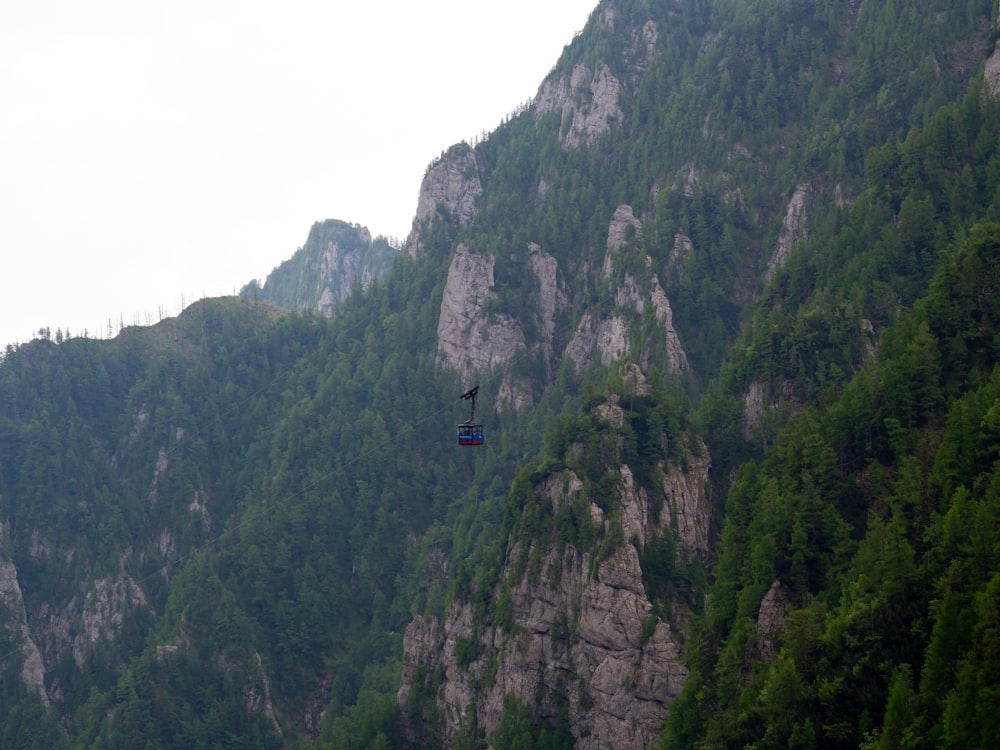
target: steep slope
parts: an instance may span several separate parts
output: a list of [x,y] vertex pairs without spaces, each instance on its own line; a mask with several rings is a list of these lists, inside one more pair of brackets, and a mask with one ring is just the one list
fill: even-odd
[[[689,446],[690,434],[668,435],[648,431],[656,402],[633,367],[632,391],[596,404],[588,417],[566,427],[564,452],[551,462],[524,470],[514,485],[505,523],[506,543],[495,579],[460,580],[443,620],[416,618],[407,629],[403,644],[406,657],[399,699],[405,715],[439,716],[438,727],[412,721],[407,728],[410,741],[452,747],[471,733],[494,738],[517,707],[526,707],[549,731],[572,740],[574,747],[651,746],[671,701],[679,695],[687,673],[681,657],[692,605],[690,569],[708,558],[709,511],[706,493],[709,460],[703,446]],[[643,571],[656,565],[675,572],[654,591]],[[642,450],[635,442],[634,428],[644,432]],[[433,701],[438,708],[431,712],[419,702]]]
[[[278,311],[251,287],[240,300],[208,300],[151,329],[127,329],[115,341],[39,341],[5,352],[0,369],[0,664],[3,746],[326,747],[652,745],[665,716],[668,746],[792,746],[986,744],[991,717],[974,697],[995,689],[995,556],[996,246],[1000,168],[993,2],[800,3],[731,0],[603,1],[528,104],[481,142],[452,147],[428,170],[406,249],[367,287],[365,265],[343,265],[353,290],[333,316]],[[287,266],[287,307],[318,305],[345,250],[369,246],[361,227],[318,223],[298,261]],[[454,425],[468,414],[457,395],[479,382],[488,443],[475,451],[454,446]]]
[[[72,742],[96,743],[98,737],[158,737],[162,746],[190,747],[222,732],[255,746],[278,746],[305,732],[318,733],[320,718],[332,700],[354,704],[361,675],[371,660],[385,659],[398,644],[385,630],[398,627],[402,614],[389,611],[405,549],[386,555],[390,540],[422,534],[444,489],[432,489],[414,470],[409,457],[435,465],[443,484],[456,483],[460,470],[443,452],[454,427],[447,422],[405,428],[411,416],[408,393],[439,393],[447,389],[430,362],[411,360],[426,342],[406,327],[423,317],[418,304],[399,310],[396,334],[346,315],[336,323],[238,299],[200,301],[178,318],[147,329],[127,329],[115,340],[37,341],[8,352],[0,369],[0,511],[5,519],[1,554],[5,695],[46,704],[71,727]],[[392,354],[364,353],[359,341],[390,336]],[[38,727],[11,725],[10,746],[20,746]],[[377,647],[365,641],[373,617],[377,624]],[[337,664],[333,681],[324,660]]]
[[[209,354],[224,337],[245,335],[259,325],[279,337],[273,311],[260,308],[250,316],[245,305],[234,300],[227,304],[198,303],[179,318],[148,329],[127,329],[114,342],[74,339],[58,345],[39,340],[8,353],[3,364],[3,487],[4,541],[2,557],[5,602],[24,644],[24,678],[44,701],[74,706],[86,698],[90,688],[77,686],[79,672],[95,674],[93,686],[106,685],[134,649],[141,648],[152,617],[165,605],[168,584],[183,565],[183,560],[216,535],[233,513],[238,500],[232,484],[245,480],[252,468],[237,468],[230,460],[247,447],[246,436],[265,414],[259,371],[235,373]],[[219,381],[226,381],[230,399],[245,399],[243,412],[230,411],[206,396]],[[278,355],[275,360],[275,386],[284,379]]]
[[[608,291],[605,303],[584,313],[573,331],[559,330],[567,324],[568,295],[560,286],[558,261],[533,242],[527,246],[527,263],[531,270],[532,304],[537,306],[526,323],[515,313],[499,311],[500,297],[496,289],[496,258],[491,254],[476,254],[462,242],[453,255],[443,293],[438,326],[438,354],[443,365],[453,370],[487,373],[495,369],[502,373],[498,391],[498,402],[515,410],[534,404],[534,394],[543,390],[549,376],[548,367],[566,357],[583,371],[597,361],[604,368],[625,357],[635,357],[647,372],[655,354],[672,374],[687,370],[687,359],[673,326],[671,308],[648,257],[642,257],[634,239],[639,223],[628,206],[620,206],[612,217],[608,230],[607,249],[598,282]],[[546,368],[519,378],[511,365],[525,358],[543,362]],[[639,280],[626,269],[636,267]],[[555,346],[566,346],[560,355]]]
[[[538,399],[540,374],[554,374],[565,355],[588,362],[598,340],[604,364],[624,354],[648,364],[647,341],[624,342],[644,326],[621,318],[652,312],[667,331],[668,367],[704,382],[713,375],[766,285],[786,263],[792,247],[832,221],[862,191],[867,150],[898,137],[964,90],[989,52],[987,34],[993,8],[985,1],[960,9],[948,3],[904,3],[897,10],[842,2],[824,4],[717,2],[602,2],[581,35],[574,39],[533,100],[481,144],[451,148],[429,169],[409,244],[413,254],[437,218],[464,255],[485,255],[481,272],[490,292],[478,302],[467,301],[468,277],[449,284],[438,345],[446,364],[457,371],[506,365],[520,347],[524,358],[538,364],[529,383],[506,383],[504,402],[516,408]],[[463,358],[463,347],[493,333],[499,337],[496,359],[477,351]],[[477,330],[474,313],[485,302],[494,331]],[[546,273],[536,273],[537,259],[545,259]],[[469,272],[459,257],[454,273]],[[630,285],[647,297],[641,305]]]
[[995,411],[999,369],[995,284],[1000,224],[979,223],[952,249],[943,253],[928,294],[890,326],[876,360],[826,403],[809,409],[778,433],[764,460],[743,464],[730,491],[709,606],[698,628],[702,650],[689,661],[691,679],[671,718],[664,747],[687,747],[697,743],[778,747],[801,743],[811,747],[888,746],[988,747],[993,743],[994,719],[979,710],[970,690],[987,691],[995,687],[995,605],[997,516]]
[[[994,10],[986,3],[966,9],[915,3],[890,12],[845,3],[813,10],[774,3],[717,4],[708,15],[688,5],[603,3],[583,36],[602,37],[609,66],[574,61],[572,46],[530,107],[516,114],[508,130],[476,148],[477,182],[484,186],[478,210],[454,256],[439,327],[439,355],[454,370],[502,368],[505,402],[516,409],[531,403],[529,386],[512,385],[509,361],[542,361],[531,373],[532,382],[570,361],[607,366],[623,358],[681,373],[691,350],[695,377],[710,373],[752,308],[758,312],[746,334],[753,342],[706,400],[703,412],[711,442],[722,455],[715,474],[721,490],[740,461],[774,440],[776,429],[825,390],[838,387],[875,352],[884,330],[896,321],[879,292],[898,289],[897,303],[912,304],[926,291],[934,265],[915,266],[911,252],[929,256],[991,207],[996,185],[987,177],[996,141],[988,125],[995,106],[977,85],[962,109],[963,125],[934,109],[967,84],[990,51],[987,34]],[[450,744],[472,728],[508,741],[492,679],[521,658],[465,607],[454,606],[439,623],[420,620],[407,640],[408,681],[400,697],[406,710],[436,695],[436,710],[422,713]],[[629,181],[590,194],[637,196],[614,209],[592,204],[589,230],[572,237],[545,213],[559,186],[558,161],[531,161],[528,155],[557,153],[574,164],[573,181],[598,180],[606,160],[630,165]],[[801,581],[778,576],[746,587],[745,616],[756,623],[745,659],[774,659],[780,652],[790,597],[801,593]],[[945,175],[928,162],[902,177],[919,159],[911,149],[865,158],[867,149],[905,137],[908,123],[925,123],[937,139],[951,126],[947,174],[977,164],[956,195],[935,180]],[[572,700],[556,711],[554,679],[531,678],[513,690],[535,729],[559,715],[560,728],[580,742],[586,723]],[[688,70],[709,73],[700,87],[665,89],[659,106],[639,107],[644,81],[660,88],[668,78],[657,67],[657,53],[678,61],[703,31]],[[864,500],[848,492],[835,509],[807,511],[828,517],[811,532],[835,547],[858,533]],[[629,307],[641,314],[636,285],[652,290],[645,304],[667,330],[666,346],[651,357],[618,315]],[[699,126],[668,131],[693,147],[686,156],[666,142],[658,149],[647,123],[703,112]],[[549,647],[524,648],[534,666],[521,663],[520,674],[537,675],[562,658]],[[875,68],[871,54],[879,45],[915,62],[913,70]],[[501,234],[478,236],[513,204],[522,210],[523,222]],[[528,273],[540,257],[574,285],[546,285]],[[523,642],[551,627],[522,612],[517,624]],[[578,233],[586,192],[574,191],[576,198],[560,203]],[[821,140],[808,128],[839,110],[845,119]],[[734,67],[756,41],[765,54],[747,70]],[[894,195],[886,209],[871,213],[874,197],[887,187]],[[657,15],[672,15],[674,38],[658,34]],[[931,204],[919,184],[900,192],[899,181],[920,182],[937,196]],[[733,92],[742,88],[760,92],[752,106]],[[554,347],[549,310],[562,311]],[[597,240],[602,217],[611,215],[605,243]],[[844,249],[836,258],[824,258],[824,243]],[[579,612],[571,607],[567,629],[580,627]],[[802,24],[781,39],[774,30]],[[803,266],[822,269],[803,279]],[[833,564],[822,552],[807,558]],[[934,59],[932,77],[920,65]],[[941,218],[935,234],[929,216]],[[610,137],[628,129],[630,139]],[[532,601],[547,596],[531,589]]]
[[261,288],[255,280],[241,290],[241,296],[256,301],[267,302],[291,309],[317,310],[329,315],[343,302],[355,287],[363,290],[386,274],[399,250],[384,237],[372,238],[367,228],[337,220],[328,220],[314,224],[304,245],[290,258],[271,271]]

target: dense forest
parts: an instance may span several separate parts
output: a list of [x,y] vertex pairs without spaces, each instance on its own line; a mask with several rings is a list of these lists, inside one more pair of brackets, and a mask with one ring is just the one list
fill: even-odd
[[[987,69],[998,35],[993,1],[601,0],[583,31],[569,42],[536,97],[477,144],[455,146],[437,161],[477,186],[474,212],[467,216],[444,196],[399,249],[347,222],[317,222],[300,253],[236,297],[202,300],[155,326],[126,328],[111,340],[41,337],[3,352],[0,373],[0,746],[15,748],[318,748],[603,746],[575,719],[594,695],[582,666],[560,690],[505,696],[494,723],[483,704],[504,668],[501,638],[528,638],[513,601],[519,586],[543,579],[542,548],[591,579],[623,549],[639,561],[646,606],[635,640],[643,647],[668,630],[680,645],[685,681],[655,720],[659,748],[986,748],[1000,735],[1000,474],[1000,91]],[[480,331],[516,330],[522,337],[511,355],[478,368],[443,357],[441,321],[459,251],[491,260]],[[691,476],[704,465],[709,553],[693,552],[669,524],[647,539],[623,533],[626,488],[659,512],[666,475]],[[464,611],[468,628],[448,646],[456,663],[413,663],[404,643],[417,621],[447,623]],[[455,425],[470,416],[461,394],[479,384],[484,447],[455,446]],[[462,732],[453,731],[444,696],[459,678],[472,687]],[[625,351],[575,344],[601,321],[617,322]],[[580,627],[569,611],[545,635],[560,655],[577,646]],[[663,332],[661,293],[685,355],[682,368]],[[558,503],[543,493],[571,479],[580,487]],[[546,285],[541,260],[558,269]]]

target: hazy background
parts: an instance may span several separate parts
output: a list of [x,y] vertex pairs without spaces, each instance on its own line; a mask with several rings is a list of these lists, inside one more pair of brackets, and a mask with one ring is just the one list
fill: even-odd
[[492,131],[506,115],[531,98],[565,46],[584,25],[597,0],[479,2],[439,0],[421,2],[240,2],[203,0],[153,4],[107,0],[6,3],[0,15],[0,345],[28,340],[41,326],[106,337],[108,325],[154,322],[203,296],[231,294],[252,278],[261,278],[304,243],[312,222],[332,217],[367,226],[372,233],[404,239],[415,209],[420,180],[428,164],[450,145]]

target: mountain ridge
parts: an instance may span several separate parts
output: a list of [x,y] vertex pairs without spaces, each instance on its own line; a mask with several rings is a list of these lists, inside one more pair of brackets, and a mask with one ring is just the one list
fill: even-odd
[[[319,222],[293,264],[283,311],[250,285],[240,298],[204,300],[151,328],[125,328],[115,340],[35,341],[6,351],[0,369],[0,571],[3,588],[3,746],[251,745],[261,747],[556,746],[605,744],[767,746],[918,745],[975,746],[990,722],[969,697],[991,684],[995,580],[995,443],[998,106],[988,71],[997,67],[992,3],[870,3],[602,2],[529,104],[477,145],[457,144],[429,167],[411,234],[383,275],[345,264],[350,294],[319,310],[344,247],[372,249],[366,229],[343,222]],[[471,451],[454,446],[454,425],[468,416],[457,396],[479,382],[487,445]]]

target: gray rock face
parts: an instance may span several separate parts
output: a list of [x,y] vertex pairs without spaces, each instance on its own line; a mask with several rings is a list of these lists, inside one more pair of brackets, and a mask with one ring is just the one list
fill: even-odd
[[791,413],[797,413],[804,408],[803,402],[796,396],[793,383],[789,380],[785,379],[778,384],[779,391],[771,392],[762,380],[756,378],[749,385],[743,397],[744,405],[744,421],[743,434],[747,440],[753,439],[754,430],[759,427],[766,415],[778,412],[784,408]]
[[557,261],[532,242],[529,246],[529,263],[538,280],[540,292],[536,319],[538,323],[539,339],[529,344],[519,321],[510,315],[490,309],[491,302],[497,299],[494,275],[495,260],[492,255],[475,253],[466,245],[460,243],[452,259],[443,293],[437,332],[439,359],[445,367],[460,373],[483,373],[494,367],[505,370],[496,400],[514,410],[533,404],[532,383],[517,381],[510,373],[509,365],[515,357],[522,356],[529,350],[541,350],[546,357],[551,356],[556,316],[566,303],[565,293],[557,285]]
[[[75,594],[69,601],[60,606],[45,604],[32,616],[32,631],[42,653],[46,669],[54,669],[67,654],[71,655],[77,667],[82,669],[87,658],[98,644],[115,642],[126,619],[134,614],[134,609],[147,606],[143,592],[130,577],[122,573],[118,577],[93,580],[88,591]],[[61,700],[61,689],[56,684],[49,697],[56,701]]]
[[660,285],[658,277],[654,277],[650,298],[656,313],[657,319],[663,329],[669,369],[673,372],[680,372],[688,369],[688,361],[673,323],[672,309],[664,291]]
[[621,252],[629,236],[630,228],[637,234],[641,232],[642,224],[635,216],[631,206],[622,205],[617,207],[609,224],[607,243],[607,252],[604,271],[609,276],[612,272],[612,263],[614,254]]
[[561,111],[560,141],[564,149],[571,149],[589,145],[611,128],[613,123],[621,122],[623,115],[619,102],[622,86],[604,63],[595,71],[591,71],[586,65],[578,64],[568,77],[546,79],[540,88],[534,100],[536,117],[541,117],[553,111]]
[[356,286],[365,289],[389,270],[399,250],[383,237],[373,239],[368,229],[362,226],[333,219],[313,223],[305,244],[289,259],[272,270],[262,288],[255,283],[241,291],[244,296],[290,309],[317,309],[328,315],[332,315],[336,307],[345,300]]
[[[23,662],[21,678],[28,689],[36,692],[46,706],[63,702],[67,682],[74,674],[65,668],[71,659],[77,670],[84,670],[94,653],[103,648],[113,649],[122,632],[136,616],[151,609],[140,583],[127,572],[132,564],[156,550],[165,557],[175,557],[176,551],[172,531],[164,526],[153,538],[152,547],[123,549],[120,554],[117,568],[100,577],[79,576],[78,550],[73,547],[62,547],[47,537],[43,528],[24,529],[21,553],[31,563],[62,572],[67,581],[76,581],[56,596],[41,596],[22,591],[23,579],[19,580],[18,559],[11,550],[17,547],[4,523],[0,522],[0,609],[5,615],[0,628],[6,628],[18,644]],[[151,506],[165,501],[158,487],[164,474],[172,469],[168,450],[164,447],[157,451],[150,467],[151,478],[145,496]],[[187,510],[211,527],[207,497],[203,490],[196,490]],[[151,412],[143,405],[138,405],[134,428],[127,433],[130,445],[148,425]],[[184,429],[174,428],[174,440],[185,440]],[[162,574],[169,574],[166,562]]]
[[784,620],[785,610],[785,598],[781,591],[780,582],[776,580],[772,583],[760,604],[756,625],[752,657],[764,660],[773,660],[777,655],[780,648],[780,638],[788,630]]
[[[687,675],[677,641],[667,624],[659,621],[646,640],[642,639],[643,623],[652,609],[643,591],[637,553],[631,545],[622,545],[598,565],[596,575],[591,577],[592,556],[572,551],[563,554],[555,547],[533,547],[528,554],[538,561],[540,576],[523,578],[511,591],[510,599],[515,631],[507,633],[495,625],[482,630],[481,647],[495,659],[496,671],[491,685],[479,688],[488,660],[460,666],[456,657],[456,643],[474,637],[471,604],[452,605],[443,624],[418,617],[406,630],[404,684],[397,698],[406,706],[418,666],[440,660],[444,680],[437,698],[444,723],[444,743],[447,748],[468,721],[467,711],[475,710],[477,723],[490,735],[501,721],[505,696],[512,694],[523,704],[534,705],[540,695],[539,714],[554,717],[561,695],[568,701],[569,722],[578,748],[652,747],[670,701],[679,695]],[[515,545],[509,557],[516,558],[521,549]]]
[[[687,676],[679,634],[687,623],[682,614],[674,624],[656,619],[644,589],[638,551],[625,540],[610,549],[581,550],[552,534],[510,541],[497,586],[491,595],[506,622],[478,621],[472,602],[455,600],[443,619],[416,617],[404,636],[404,675],[397,699],[405,713],[417,694],[431,688],[442,735],[432,739],[450,748],[474,721],[489,739],[503,716],[505,697],[511,695],[543,720],[565,712],[576,748],[653,748],[670,702],[679,695]],[[689,554],[708,554],[707,457],[690,456],[691,473],[663,469],[664,502],[656,515],[647,490],[636,486],[631,468],[622,465],[617,472],[621,513],[610,517],[591,501],[589,519],[606,533],[648,544],[673,526]],[[585,484],[572,470],[564,469],[538,481],[532,501],[551,505],[556,516],[567,504],[578,503]],[[621,406],[612,398],[599,412],[610,424],[624,418]],[[438,676],[431,686],[421,680],[430,673]]]
[[675,466],[664,467],[663,485],[665,501],[664,512],[667,516],[661,519],[661,524],[668,524],[676,529],[684,547],[707,562],[710,556],[711,518],[712,511],[705,492],[709,479],[711,460],[706,446],[699,443],[697,453],[688,452],[688,468],[684,471]]
[[754,430],[760,423],[765,414],[777,408],[776,404],[768,403],[766,386],[761,380],[755,379],[750,384],[744,396],[744,435],[749,438]]
[[793,245],[800,240],[806,237],[808,232],[808,213],[806,203],[810,188],[807,183],[800,183],[796,188],[788,204],[776,247],[770,259],[765,277],[767,281],[771,280],[776,272],[784,263]]
[[[994,96],[1000,95],[1000,40],[997,40],[992,54],[987,60],[985,67],[984,74],[985,79],[989,92]],[[997,12],[1000,13],[1000,8]]]
[[[672,309],[657,275],[651,272],[652,261],[645,255],[641,262],[648,270],[649,281],[645,289],[631,273],[625,273],[613,296],[613,307],[608,311],[587,312],[583,315],[565,352],[579,366],[586,367],[593,361],[595,353],[604,367],[628,354],[638,359],[644,369],[648,369],[651,351],[630,352],[629,347],[637,315],[640,320],[649,305],[653,311],[663,333],[668,365],[671,372],[682,372],[688,368],[688,361],[673,324]],[[630,236],[641,236],[642,224],[635,216],[630,206],[618,206],[609,225],[606,256],[601,272],[605,279],[612,282],[618,277],[617,266],[628,252],[639,252],[627,248]]]
[[[354,285],[358,284],[365,289],[371,285],[375,278],[376,272],[361,254],[345,248],[335,241],[329,241],[319,259],[315,272],[318,278],[329,280],[324,287],[317,306],[325,315],[332,315],[337,305],[346,299]],[[358,233],[362,241],[370,245],[372,241],[371,235],[366,228],[361,228]]]
[[[453,255],[443,295],[438,325],[438,354],[443,365],[457,372],[481,373],[496,367],[506,370],[496,400],[514,410],[533,404],[533,383],[512,379],[508,367],[516,356],[541,354],[546,361],[553,362],[557,315],[567,307],[567,298],[558,281],[558,262],[535,243],[528,243],[528,262],[538,281],[538,299],[533,322],[537,324],[538,340],[528,342],[522,323],[509,314],[490,309],[496,299],[493,255],[475,253],[466,245],[460,244]],[[609,282],[618,284],[607,307],[583,313],[564,352],[580,367],[590,366],[596,356],[604,367],[631,354],[647,370],[653,354],[648,344],[642,352],[630,352],[630,344],[636,325],[641,326],[644,312],[651,310],[661,330],[670,372],[682,372],[688,368],[687,358],[673,324],[672,308],[647,255],[642,258],[645,282],[641,284],[631,273],[618,273],[618,266],[636,251],[634,239],[641,237],[642,225],[628,205],[618,207],[609,224],[606,255],[600,274]]]
[[[506,314],[489,312],[488,304],[497,297],[494,289],[494,258],[487,254],[475,254],[463,243],[456,250],[451,263],[443,294],[438,326],[438,355],[444,365],[457,372],[484,372],[493,367],[505,367],[519,349],[525,349],[525,338],[518,321]],[[509,390],[499,397],[518,403],[521,398]]]
[[[44,666],[40,650],[33,639],[29,627],[22,593],[18,580],[16,567],[10,560],[0,556],[0,603],[6,611],[15,614],[7,620],[7,630],[15,640],[19,640],[24,661],[21,672],[21,678],[28,690],[35,692],[47,707],[49,704],[49,697],[45,689],[44,676]],[[5,540],[6,534],[4,524],[0,523],[0,541]]]
[[8,630],[19,640],[24,661],[21,677],[27,687],[36,692],[45,704],[61,700],[61,688],[55,683],[49,691],[45,684],[46,671],[56,668],[67,655],[71,655],[77,667],[82,668],[86,659],[100,643],[114,643],[125,621],[136,608],[148,606],[143,593],[133,580],[123,573],[115,579],[107,578],[94,580],[86,594],[77,594],[60,607],[45,603],[31,614],[30,625],[14,562],[0,557],[0,602],[8,611],[16,614],[6,622]]
[[407,240],[410,255],[416,259],[423,251],[421,231],[425,223],[436,215],[445,214],[456,219],[461,228],[469,227],[476,210],[476,202],[482,192],[477,159],[475,151],[465,143],[453,147],[429,168],[422,181],[416,210],[411,230]]
[[529,262],[533,271],[539,282],[539,307],[538,314],[540,322],[540,333],[543,345],[550,355],[555,329],[556,315],[568,305],[566,295],[558,284],[558,263],[554,257],[544,252],[540,246],[535,243],[529,243]]

